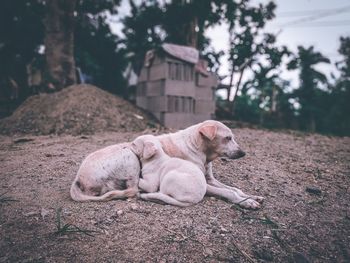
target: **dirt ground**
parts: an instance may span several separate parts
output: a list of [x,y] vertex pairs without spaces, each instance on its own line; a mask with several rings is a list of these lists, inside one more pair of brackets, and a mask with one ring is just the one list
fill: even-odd
[[70,185],[82,160],[88,153],[108,145],[133,139],[142,133],[119,133],[113,132],[84,136],[73,136],[69,135],[51,136],[0,137],[0,262],[269,262],[350,262],[350,212],[349,208],[350,194],[350,139],[288,132],[275,132],[243,128],[234,130],[237,140],[246,152],[246,157],[235,161],[219,159],[214,162],[214,171],[217,178],[228,184],[237,186],[249,193],[264,196],[266,200],[262,208],[256,211],[244,210],[223,200],[207,196],[200,204],[186,208],[181,208],[133,199],[112,201],[104,203],[78,203],[70,200],[69,191]]

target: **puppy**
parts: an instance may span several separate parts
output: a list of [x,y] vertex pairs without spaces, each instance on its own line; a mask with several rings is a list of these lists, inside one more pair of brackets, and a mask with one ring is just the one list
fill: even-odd
[[200,202],[203,198],[206,192],[206,182],[204,174],[194,163],[177,158],[172,158],[165,154],[161,144],[157,138],[151,135],[145,135],[137,138],[132,144],[135,152],[140,158],[142,166],[142,177],[139,182],[139,188],[147,193],[140,194],[141,199],[146,200],[165,203],[183,207],[192,205]]
[[130,143],[124,143],[107,147],[92,153],[85,158],[80,167],[76,176],[76,177],[71,186],[70,193],[73,200],[78,201],[107,201],[112,199],[134,197],[138,192],[138,184],[140,172],[141,170],[139,160],[130,147]]

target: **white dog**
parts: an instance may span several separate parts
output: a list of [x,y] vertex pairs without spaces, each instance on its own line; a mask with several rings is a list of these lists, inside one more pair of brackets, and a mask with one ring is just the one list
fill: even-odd
[[124,143],[107,147],[92,153],[85,158],[79,169],[76,177],[71,187],[70,193],[73,200],[78,201],[105,201],[118,198],[134,197],[138,192],[138,185],[140,170],[140,164],[138,158],[130,148],[130,143]]
[[161,202],[184,207],[198,203],[202,200],[206,192],[206,182],[204,174],[196,165],[188,161],[182,159],[169,157],[163,150],[161,144],[157,138],[151,135],[145,135],[139,137],[132,143],[136,153],[140,156],[142,167],[142,177],[139,182],[139,188],[147,193],[140,194],[141,199]]
[[[215,179],[213,175],[211,162],[216,158],[220,156],[225,156],[231,159],[236,159],[244,156],[245,154],[235,141],[231,130],[223,124],[217,121],[210,120],[189,127],[189,128],[174,133],[157,136],[165,153],[171,157],[176,157],[191,162],[204,172],[207,183],[207,194],[224,198],[243,207],[255,209],[259,207],[264,198],[257,196],[247,195],[237,188],[228,186]],[[130,148],[130,144],[124,144],[107,147],[92,154],[82,163],[71,189],[71,195],[74,200],[81,201],[90,200],[103,201],[111,199],[136,195],[137,191],[136,189],[140,171],[140,165],[137,157]],[[106,162],[111,166],[107,170],[103,168],[107,158],[110,161]],[[123,174],[116,172],[120,170],[124,171]],[[121,187],[122,182],[127,189]]]

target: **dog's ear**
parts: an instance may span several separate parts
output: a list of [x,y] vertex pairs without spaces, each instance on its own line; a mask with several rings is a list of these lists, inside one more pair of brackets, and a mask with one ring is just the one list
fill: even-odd
[[143,144],[140,140],[136,140],[132,142],[131,145],[131,149],[138,157],[142,157],[141,156],[143,152]]
[[204,125],[199,128],[199,133],[203,136],[210,140],[210,141],[214,139],[216,135],[217,131],[217,127],[214,125]]
[[157,149],[155,145],[154,144],[154,143],[148,141],[144,143],[143,154],[143,158],[147,160],[148,159],[149,159],[155,155],[157,151]]

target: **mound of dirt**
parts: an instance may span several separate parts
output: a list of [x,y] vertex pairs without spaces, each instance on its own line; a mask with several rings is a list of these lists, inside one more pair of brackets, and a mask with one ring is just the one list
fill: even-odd
[[99,131],[118,131],[122,132],[129,131],[141,131],[147,128],[156,126],[156,122],[147,114],[130,103],[118,97],[91,85],[74,85],[52,94],[41,94],[30,97],[9,117],[0,121],[0,133],[5,134],[25,133],[26,134],[40,134],[44,135],[51,134],[71,134],[75,135],[82,134],[92,134]]

